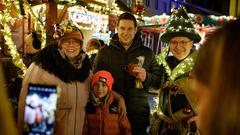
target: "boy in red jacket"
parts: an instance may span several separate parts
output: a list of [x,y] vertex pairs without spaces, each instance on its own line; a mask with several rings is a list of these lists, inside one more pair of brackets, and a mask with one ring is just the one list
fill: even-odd
[[118,107],[117,102],[113,101],[112,90],[113,78],[111,74],[107,71],[102,70],[95,73],[92,79],[91,83],[90,100],[87,104],[86,109],[85,123],[84,124],[83,135],[131,135],[131,128],[129,122],[127,118],[124,119],[120,118],[118,111]]

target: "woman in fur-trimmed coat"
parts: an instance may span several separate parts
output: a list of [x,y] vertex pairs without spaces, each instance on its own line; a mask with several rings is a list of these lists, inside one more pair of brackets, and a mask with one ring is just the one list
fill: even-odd
[[54,134],[61,135],[78,135],[82,134],[82,132],[85,114],[85,107],[88,100],[90,85],[91,73],[90,67],[91,69],[90,62],[87,56],[82,50],[83,40],[83,36],[80,30],[73,27],[71,32],[66,32],[59,40],[58,45],[50,45],[45,48],[38,53],[35,58],[33,62],[28,69],[26,73],[24,78],[19,100],[18,121],[18,125],[19,133],[23,134],[25,102],[26,96],[28,91],[27,88],[29,83],[41,84],[58,85],[61,89],[60,93],[58,96],[57,107],[55,121]]

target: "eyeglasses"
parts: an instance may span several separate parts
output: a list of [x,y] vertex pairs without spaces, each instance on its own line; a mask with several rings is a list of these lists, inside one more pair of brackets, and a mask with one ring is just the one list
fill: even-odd
[[174,46],[178,45],[182,46],[187,44],[188,43],[192,41],[192,40],[187,41],[181,40],[183,41],[170,41],[169,44]]
[[75,44],[79,45],[82,45],[83,43],[83,41],[82,40],[70,39],[64,39],[62,44],[67,45],[74,44],[77,45]]

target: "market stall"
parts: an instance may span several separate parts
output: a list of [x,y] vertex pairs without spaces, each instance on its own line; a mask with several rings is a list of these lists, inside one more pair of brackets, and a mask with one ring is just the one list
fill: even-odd
[[[151,17],[145,17],[144,16],[143,21],[139,21],[138,23],[142,32],[143,32],[144,41],[145,45],[153,49],[155,53],[156,54],[160,53],[162,49],[165,45],[159,41],[161,34],[165,31],[166,27],[165,27],[167,23],[168,24],[170,17],[170,16],[166,14],[161,14],[163,15],[158,15]],[[198,14],[189,13],[188,16],[189,16],[191,21],[195,22],[195,26],[202,38],[202,40],[200,43],[200,44],[205,40],[205,36],[209,34],[217,29],[226,23],[230,21],[235,19],[234,17],[230,16],[222,16],[208,15],[206,16]]]

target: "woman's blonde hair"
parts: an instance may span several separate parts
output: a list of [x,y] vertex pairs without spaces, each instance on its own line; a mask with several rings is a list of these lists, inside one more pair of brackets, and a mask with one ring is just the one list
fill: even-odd
[[14,122],[13,118],[13,114],[11,110],[10,103],[8,101],[6,91],[6,87],[5,89],[6,83],[5,85],[4,79],[2,67],[1,63],[0,65],[0,101],[0,121],[1,125],[0,127],[0,131],[2,135],[15,135],[17,134],[16,125]]
[[205,121],[205,125],[206,129],[202,129],[206,135],[240,135],[240,108],[239,104],[240,100],[240,40],[240,20],[238,19],[227,24],[222,28],[216,31],[203,45],[200,49],[198,55],[194,69],[194,75],[196,79],[209,88],[209,93],[208,112],[205,118],[199,118]]

